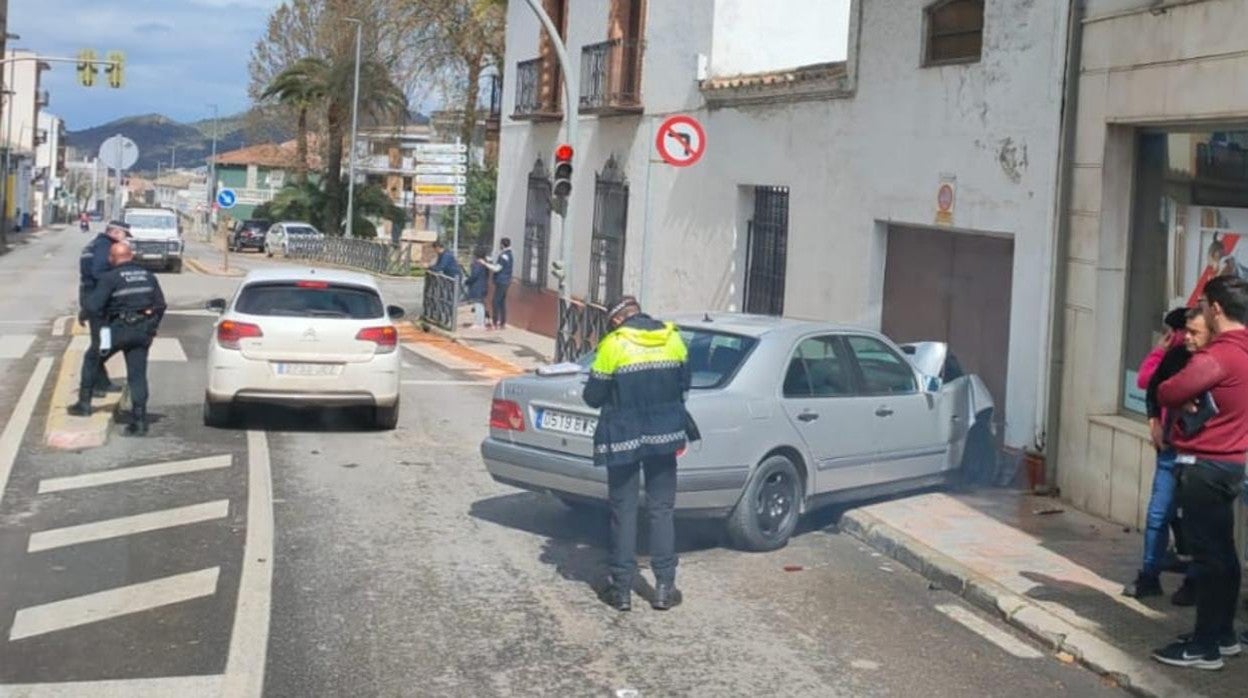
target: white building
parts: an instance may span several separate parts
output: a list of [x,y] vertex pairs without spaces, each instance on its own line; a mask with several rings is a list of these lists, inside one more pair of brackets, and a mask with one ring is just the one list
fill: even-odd
[[[7,220],[13,220],[20,214],[30,214],[33,202],[31,180],[35,169],[32,161],[39,132],[38,112],[48,101],[48,94],[40,89],[40,73],[50,65],[34,60],[16,60],[3,67],[6,94],[0,116],[0,141],[9,155],[8,181],[6,186],[4,215]],[[35,59],[34,52],[20,50],[8,50],[5,58]]]
[[63,143],[64,129],[63,120],[54,115],[41,111],[38,116],[38,128],[37,132],[34,165],[35,170],[33,216],[35,226],[42,226],[50,223],[54,207],[60,203],[61,180],[64,174],[65,156]]
[[[574,232],[571,285],[573,295],[601,304],[620,292],[637,293],[656,314],[693,309],[741,310],[842,321],[882,329],[899,340],[947,339],[968,369],[984,376],[997,398],[1006,446],[1031,447],[1044,431],[1061,116],[1067,30],[1067,3],[1014,0],[690,0],[678,3],[637,0],[545,0],[570,45],[580,113],[570,228]],[[547,263],[560,257],[559,218],[548,207],[551,155],[560,140],[561,82],[551,51],[526,3],[509,4],[496,231],[513,239],[518,263],[510,313],[515,323],[553,334],[557,303]],[[702,122],[708,145],[701,162],[685,169],[654,163],[657,126],[671,114],[689,114]]]

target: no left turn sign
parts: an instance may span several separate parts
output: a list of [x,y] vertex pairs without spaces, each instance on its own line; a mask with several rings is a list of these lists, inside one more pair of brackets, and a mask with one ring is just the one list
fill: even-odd
[[665,163],[678,167],[686,167],[694,164],[702,157],[706,147],[706,138],[704,129],[698,121],[692,117],[684,115],[678,115],[667,118],[660,126],[656,138],[656,146],[659,154]]

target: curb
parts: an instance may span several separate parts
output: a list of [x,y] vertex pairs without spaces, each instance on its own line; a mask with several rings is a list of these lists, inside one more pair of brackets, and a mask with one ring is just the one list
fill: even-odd
[[228,271],[210,269],[197,260],[189,257],[184,257],[183,262],[184,266],[188,267],[193,271],[202,275],[230,278],[241,277],[244,273],[241,271]]
[[[464,368],[463,364],[473,364],[475,372],[486,378],[502,378],[529,373],[526,369],[482,351],[472,348],[439,328],[432,328],[429,332],[423,331],[415,320],[398,326],[400,341],[409,346],[417,345],[436,353],[439,356],[429,356],[423,352],[417,352],[446,367],[454,369]],[[446,357],[447,361],[439,360],[440,355]]]
[[861,509],[845,512],[838,528],[905,565],[945,589],[1023,631],[1052,650],[1069,654],[1088,669],[1111,679],[1134,695],[1150,698],[1175,698],[1196,696],[1191,689],[1180,686],[1152,665],[1151,660],[1144,661],[1087,631],[1072,625],[1039,605],[886,523],[877,516]]
[[[63,354],[52,393],[45,429],[45,443],[51,447],[64,450],[75,450],[102,446],[107,442],[108,432],[115,412],[121,405],[124,393],[112,393],[105,397],[93,400],[93,414],[89,417],[72,417],[66,413],[67,407],[77,401],[78,382],[84,350],[75,348],[73,340]],[[124,362],[111,363],[110,374],[114,381],[125,376]],[[75,323],[71,335],[86,337],[86,331]]]

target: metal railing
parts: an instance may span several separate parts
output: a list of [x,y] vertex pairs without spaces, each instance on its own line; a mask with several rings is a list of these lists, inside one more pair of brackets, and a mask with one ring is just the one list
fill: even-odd
[[641,108],[641,64],[643,43],[636,39],[615,39],[586,46],[582,49],[580,107],[581,111],[634,111]]
[[423,308],[421,318],[422,322],[436,326],[447,331],[454,331],[456,322],[459,297],[459,279],[434,272],[427,272],[424,279]]
[[366,270],[377,274],[408,275],[412,267],[410,246],[404,245],[396,246],[368,240],[332,237],[305,239],[290,237],[285,244],[285,253],[288,258],[322,262]]
[[555,362],[574,361],[594,350],[601,338],[608,333],[607,308],[573,299],[569,301],[560,298]]
[[515,117],[528,117],[559,114],[559,105],[557,95],[560,74],[558,68],[543,58],[537,58],[517,63],[517,82],[514,112]]

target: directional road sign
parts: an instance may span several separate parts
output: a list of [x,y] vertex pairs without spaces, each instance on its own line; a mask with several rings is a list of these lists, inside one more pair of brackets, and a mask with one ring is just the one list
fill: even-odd
[[416,153],[420,154],[431,153],[467,153],[467,148],[466,144],[445,143],[445,144],[424,143],[416,145],[415,149]]
[[235,192],[231,189],[227,188],[223,188],[217,193],[216,202],[222,209],[231,209],[237,204],[237,197]]
[[414,203],[418,206],[462,206],[466,204],[467,200],[465,196],[432,196],[417,196]]
[[419,174],[464,174],[468,171],[465,164],[417,164],[414,171]]
[[418,184],[414,186],[415,192],[419,195],[462,195],[466,194],[466,187],[461,185]]
[[466,163],[466,154],[444,153],[418,153],[416,155],[417,163],[453,164],[462,164]]
[[468,182],[466,175],[460,174],[417,174],[414,182],[418,185],[464,185]]

